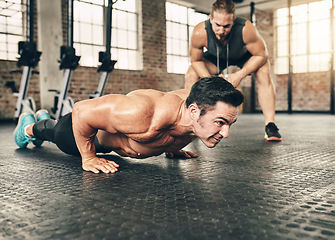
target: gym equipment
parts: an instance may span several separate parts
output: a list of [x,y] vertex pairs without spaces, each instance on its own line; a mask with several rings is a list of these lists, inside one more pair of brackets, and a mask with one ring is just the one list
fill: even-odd
[[56,92],[54,103],[54,108],[52,108],[52,112],[55,113],[55,119],[59,119],[66,114],[72,111],[72,106],[73,108],[74,103],[73,99],[67,95],[69,91],[69,86],[71,79],[73,71],[77,68],[79,64],[80,56],[75,56],[75,50],[73,46],[73,0],[68,0],[68,6],[67,27],[68,33],[67,46],[60,46],[60,70],[64,69],[63,85],[61,91],[55,90],[54,89],[48,90]]
[[[330,21],[330,29],[331,35],[330,33],[331,39],[331,50],[330,69],[330,109],[330,113],[334,115],[335,115],[335,83],[334,64],[334,51],[335,47],[334,42],[334,22],[332,21]],[[330,19],[334,19],[334,12],[335,6],[334,1],[332,1],[331,12],[330,10],[331,14]]]
[[[18,97],[15,110],[14,118],[17,120],[22,112],[30,110],[36,112],[36,105],[34,100],[32,97],[28,97],[27,94],[30,78],[32,73],[39,73],[31,70],[38,65],[42,52],[37,51],[36,44],[33,40],[34,36],[34,0],[27,0],[26,5],[27,12],[26,17],[27,22],[26,27],[27,41],[20,41],[18,44],[18,52],[20,56],[18,60],[17,65],[19,67],[23,66],[20,88],[19,92],[15,92],[13,87],[13,94]],[[16,70],[11,72],[17,72]]]
[[90,94],[89,98],[96,98],[102,96],[103,92],[104,92],[105,86],[109,76],[110,72],[112,72],[114,68],[114,66],[117,61],[113,60],[111,60],[111,54],[110,50],[111,46],[111,35],[112,19],[112,15],[113,5],[118,1],[116,0],[114,1],[110,0],[108,2],[107,10],[106,29],[106,39],[105,43],[106,51],[104,52],[99,52],[99,60],[102,64],[98,67],[98,72],[102,72],[99,83],[97,89],[94,93]]
[[[256,112],[256,100],[255,102],[256,95],[256,91],[255,78],[254,74],[251,74],[251,95],[250,99],[251,113]],[[256,27],[256,19],[255,8],[255,4],[256,3],[252,2],[250,4],[250,19],[251,23],[253,23]]]

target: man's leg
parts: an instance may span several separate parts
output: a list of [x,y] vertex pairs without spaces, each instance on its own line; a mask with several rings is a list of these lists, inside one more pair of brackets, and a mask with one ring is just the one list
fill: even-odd
[[18,144],[20,148],[25,148],[31,140],[36,146],[41,146],[44,141],[49,141],[55,143],[54,132],[55,132],[54,128],[57,122],[51,118],[46,110],[39,110],[35,115],[31,112],[32,113],[25,113],[21,114],[17,129],[13,132],[15,136],[19,134],[23,136],[20,137],[26,139],[26,144],[24,145]]
[[264,115],[265,121],[265,125],[266,125],[270,122],[274,122],[275,114],[275,92],[273,83],[270,76],[269,66],[269,62],[268,62],[262,66],[256,73],[256,77],[258,84],[258,97],[259,103]]
[[265,120],[266,130],[266,134],[265,138],[269,141],[280,141],[281,137],[275,124],[274,125],[275,119],[275,92],[274,85],[271,78],[270,73],[270,65],[268,60],[267,63],[262,66],[256,73],[256,77],[258,84],[258,100],[264,116]]
[[193,68],[192,66],[193,65],[189,66],[188,70],[185,75],[185,89],[190,90],[194,83],[195,83],[199,80],[199,76],[198,75]]
[[59,149],[64,152],[68,154],[73,155],[80,156],[79,152],[76,145],[72,130],[72,120],[71,113],[64,116],[57,122],[54,120],[47,118],[45,118],[40,121],[36,122],[36,118],[33,113],[22,113],[19,119],[18,125],[14,131],[14,137],[17,144],[20,148],[26,148],[29,142],[34,141],[41,142],[46,141],[50,141],[56,144]]
[[19,118],[19,120],[17,126],[14,131],[14,139],[17,145],[21,148],[26,148],[29,142],[34,142],[32,143],[36,146],[40,146],[43,144],[43,140],[37,138],[33,136],[32,131],[32,127],[36,122],[37,121],[46,120],[50,120],[50,117],[47,111],[43,109],[38,111],[34,114],[33,112],[26,112],[21,114]]
[[[51,120],[51,119],[49,115],[47,110],[43,109],[41,109],[35,113],[35,118],[37,122],[43,121],[46,120],[50,120],[45,122],[53,122],[52,125],[53,127],[56,124],[55,121]],[[34,141],[33,142],[36,147],[37,145],[37,147],[42,145],[44,141],[40,138],[38,138]],[[53,141],[53,140],[46,138],[45,140],[54,142]]]
[[68,113],[59,120],[54,128],[55,132],[54,134],[55,142],[58,148],[65,153],[76,156],[80,156],[80,153],[77,147],[73,132],[72,123],[72,113]]
[[36,120],[33,112],[25,112],[21,114],[19,118],[18,123],[13,133],[14,139],[17,145],[21,148],[26,148],[29,143],[36,140],[31,133],[31,126],[36,123]]
[[[36,123],[34,113],[25,113],[21,114],[18,126],[14,131],[14,135],[17,145],[21,148],[26,148],[29,142],[34,141],[38,142],[49,141],[56,144],[59,149],[65,153],[76,156],[80,156],[80,153],[77,147],[73,133],[72,124],[72,113],[69,113],[64,116],[58,121],[46,117],[45,114],[46,110],[43,110],[42,112],[44,116],[36,117],[38,119],[43,119],[37,122]],[[105,149],[98,141],[96,136],[94,142],[97,153],[108,153],[111,151],[109,149]],[[17,134],[25,141],[21,141],[17,141]],[[38,146],[35,142],[33,143]],[[23,144],[19,143],[23,142]]]

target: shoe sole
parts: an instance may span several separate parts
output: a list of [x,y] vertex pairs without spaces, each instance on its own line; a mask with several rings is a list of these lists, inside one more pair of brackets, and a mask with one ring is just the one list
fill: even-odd
[[22,117],[23,119],[23,115],[22,113],[19,117],[19,119],[16,127],[13,132],[13,135],[15,139],[15,134],[20,126],[21,125]]
[[41,109],[35,113],[35,117],[36,121],[38,121],[42,119],[38,119],[39,117],[45,113],[49,116],[50,119],[50,117],[48,111],[45,109]]
[[[25,116],[29,114],[29,113],[25,114],[21,114],[19,117],[18,123],[16,127],[13,132],[13,136],[16,143],[18,145],[15,138],[15,135],[20,126],[21,126],[22,120]],[[26,148],[26,147],[28,144],[24,147],[22,148]],[[18,146],[21,148],[23,147]]]
[[266,138],[266,141],[271,142],[269,141],[275,142],[279,142],[283,139],[276,137],[269,137],[271,138]]
[[280,142],[282,139],[278,137],[268,137],[266,134],[265,137],[264,137],[266,141],[271,142]]

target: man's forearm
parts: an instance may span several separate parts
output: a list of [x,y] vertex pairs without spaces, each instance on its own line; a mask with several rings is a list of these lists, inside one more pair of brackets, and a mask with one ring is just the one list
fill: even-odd
[[267,57],[257,56],[252,56],[246,63],[240,71],[239,69],[239,71],[241,75],[241,79],[245,78],[248,75],[255,72],[261,67],[265,64],[268,58]]
[[200,78],[205,77],[209,77],[211,75],[204,62],[202,61],[194,61],[196,62],[192,62],[192,64],[191,64],[194,70],[197,74],[199,77]]
[[81,114],[80,108],[78,111],[78,103],[73,109],[72,116],[72,120],[73,132],[75,139],[77,147],[80,153],[83,160],[85,159],[89,159],[93,157],[96,157],[96,152],[94,144],[94,141],[97,130],[92,128],[86,121],[85,123],[85,117],[79,115]]
[[261,66],[263,66],[266,61],[263,60],[266,58],[257,56],[252,56],[243,67],[239,70],[226,76],[225,76],[221,74],[219,76],[224,78],[227,80],[236,87],[239,86],[240,82],[248,75],[252,73],[257,71]]
[[96,151],[94,143],[94,138],[92,139],[85,138],[77,135],[76,142],[77,146],[82,158],[82,161],[88,160],[93,158],[96,157]]

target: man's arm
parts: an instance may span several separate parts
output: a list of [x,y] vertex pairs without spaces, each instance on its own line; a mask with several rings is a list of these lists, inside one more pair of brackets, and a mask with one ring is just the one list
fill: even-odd
[[171,152],[166,152],[165,151],[166,157],[171,158],[194,158],[198,157],[198,155],[192,152],[183,150],[177,150],[179,151]]
[[[118,165],[112,161],[108,161],[102,158],[97,158],[94,143],[94,139],[98,130],[99,129],[107,131],[111,133],[118,133],[116,132],[126,133],[140,131],[144,131],[143,126],[135,125],[134,122],[143,122],[142,115],[138,113],[142,110],[139,106],[139,101],[123,95],[108,95],[100,98],[86,100],[76,103],[73,109],[72,115],[73,119],[73,132],[75,137],[76,143],[82,158],[82,165],[84,170],[96,173],[100,171],[107,173],[117,171]],[[134,130],[134,125],[138,127]]]
[[174,149],[167,149],[167,151],[165,153],[167,158],[194,158],[198,157],[198,155],[192,152],[183,150],[181,150],[185,147],[197,137],[194,136],[189,136],[182,140],[180,144],[174,147]]
[[256,28],[251,22],[247,20],[242,32],[243,40],[246,45],[247,50],[253,55],[245,64],[242,69],[232,74],[229,74],[229,81],[236,87],[241,83],[239,82],[249,74],[255,72],[267,62],[268,58],[268,53],[265,42],[259,33]]
[[203,48],[207,46],[207,34],[205,28],[205,23],[203,22],[195,26],[195,27],[192,33],[189,52],[190,52],[190,56],[191,64],[192,67],[200,78],[205,77],[209,77],[210,73],[205,64],[203,61]]

